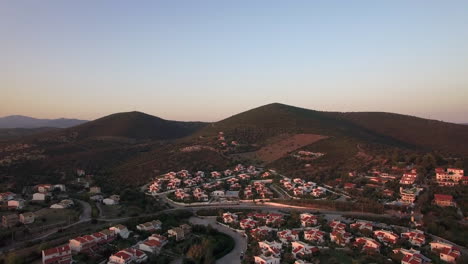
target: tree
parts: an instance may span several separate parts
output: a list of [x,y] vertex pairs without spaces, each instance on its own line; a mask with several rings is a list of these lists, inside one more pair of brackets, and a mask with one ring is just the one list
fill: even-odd
[[23,258],[18,256],[14,253],[9,253],[6,258],[5,260],[5,264],[21,264],[25,262]]

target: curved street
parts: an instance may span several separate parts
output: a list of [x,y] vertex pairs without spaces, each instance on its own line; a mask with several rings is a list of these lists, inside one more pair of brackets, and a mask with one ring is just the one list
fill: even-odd
[[233,250],[222,258],[217,260],[216,263],[221,264],[238,264],[240,261],[241,254],[246,251],[247,247],[247,238],[243,234],[236,232],[229,228],[219,224],[217,224],[216,217],[202,217],[204,218],[196,217],[192,217],[188,220],[193,224],[206,226],[210,225],[218,231],[226,234],[233,238],[235,242],[235,246]]

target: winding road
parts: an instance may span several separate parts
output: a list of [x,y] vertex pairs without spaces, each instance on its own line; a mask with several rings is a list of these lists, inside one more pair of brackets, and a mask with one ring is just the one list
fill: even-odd
[[216,217],[202,217],[204,218],[196,217],[192,217],[188,220],[193,224],[198,225],[202,225],[206,226],[210,225],[218,231],[226,234],[233,238],[235,242],[235,246],[233,250],[229,253],[220,259],[215,262],[218,264],[239,264],[241,254],[246,251],[247,247],[247,238],[242,234],[234,231],[229,228],[219,224],[217,224]]

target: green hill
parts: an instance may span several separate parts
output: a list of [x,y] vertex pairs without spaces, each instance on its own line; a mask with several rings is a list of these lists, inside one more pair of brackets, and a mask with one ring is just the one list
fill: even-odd
[[342,137],[351,138],[360,142],[382,144],[394,147],[401,147],[425,150],[440,150],[460,154],[468,154],[468,127],[460,125],[397,114],[381,113],[348,113],[316,111],[277,103],[273,103],[250,110],[209,125],[199,131],[196,135],[213,135],[220,131],[246,143],[263,143],[270,138],[283,133],[310,133],[333,137]]
[[185,122],[165,120],[154,116],[139,112],[125,112],[123,113],[118,113],[103,117],[98,119],[66,130],[65,133],[77,133],[77,138],[80,139],[102,137],[117,137],[141,140],[142,139],[160,140],[173,139],[187,136],[206,125],[204,122]]

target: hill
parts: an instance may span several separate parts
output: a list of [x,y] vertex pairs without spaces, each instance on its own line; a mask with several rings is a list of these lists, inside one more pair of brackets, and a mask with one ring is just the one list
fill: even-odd
[[0,141],[4,141],[8,140],[17,139],[23,137],[34,135],[39,133],[53,131],[58,129],[59,128],[45,127],[42,127],[38,128],[6,128],[0,129]]
[[66,128],[82,124],[88,121],[84,120],[62,118],[58,119],[39,119],[25,116],[17,115],[10,115],[12,116],[0,117],[0,128],[40,128],[45,127],[62,128]]
[[370,112],[345,113],[316,111],[282,104],[275,103],[256,108],[230,117],[210,125],[201,130],[197,135],[212,135],[221,131],[237,140],[252,144],[263,144],[270,138],[283,134],[292,134],[303,133],[316,134],[328,137],[341,138],[350,138],[362,143],[373,143],[396,147],[425,150],[440,150],[458,154],[468,154],[468,131],[468,127],[461,125],[397,114]]
[[391,113],[375,112],[362,112],[358,113],[345,113],[341,114],[344,119],[352,122],[364,128],[375,132],[375,133],[417,146],[425,150],[437,150],[455,154],[455,153],[468,155],[468,126],[457,124],[420,118],[416,117]]
[[97,138],[109,137],[135,139],[140,140],[144,139],[159,140],[174,139],[184,137],[189,135],[206,125],[204,122],[185,122],[165,120],[154,116],[139,112],[122,112],[103,117],[72,128],[67,129],[62,133],[75,133],[78,139]]

